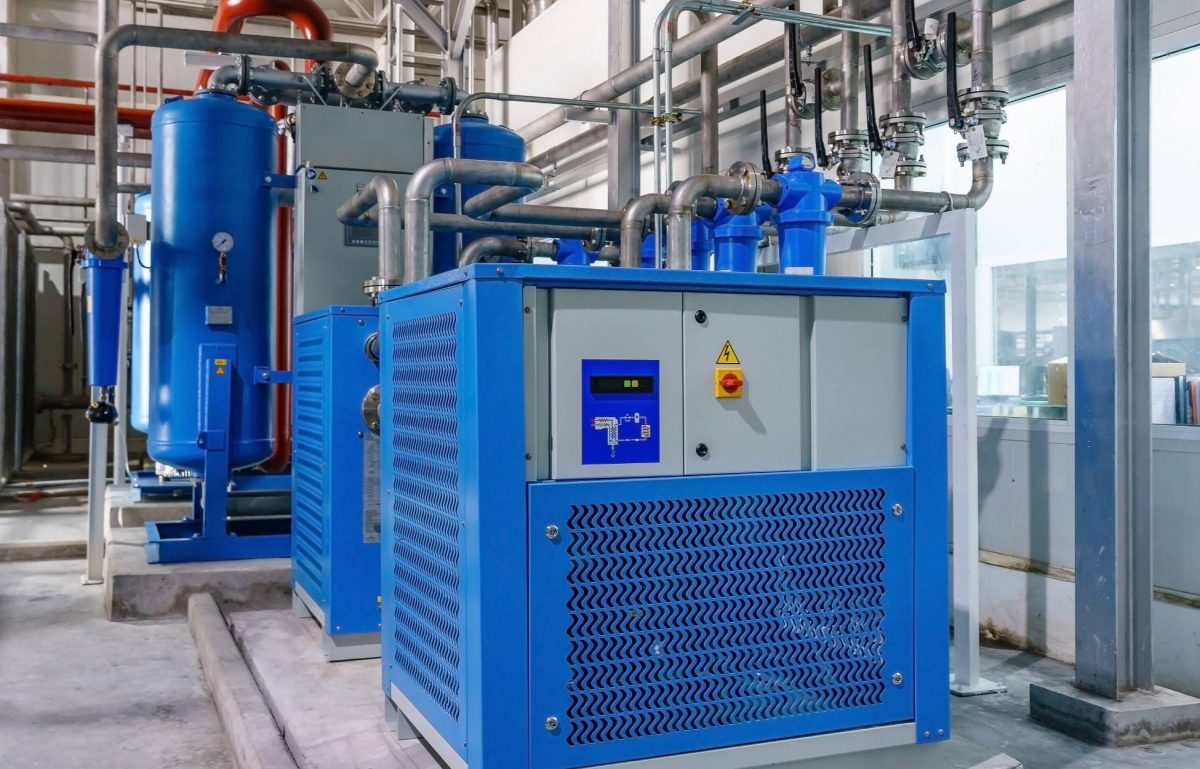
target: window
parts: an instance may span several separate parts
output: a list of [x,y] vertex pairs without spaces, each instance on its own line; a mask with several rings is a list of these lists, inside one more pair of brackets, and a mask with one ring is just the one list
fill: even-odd
[[1194,151],[1192,136],[1178,128],[1200,118],[1200,110],[1191,102],[1177,98],[1182,89],[1192,88],[1200,75],[1200,49],[1193,49],[1155,61],[1152,71],[1151,108],[1151,335],[1155,366],[1153,387],[1155,423],[1200,425],[1200,343],[1200,219],[1194,214],[1194,180],[1200,176],[1200,158]]

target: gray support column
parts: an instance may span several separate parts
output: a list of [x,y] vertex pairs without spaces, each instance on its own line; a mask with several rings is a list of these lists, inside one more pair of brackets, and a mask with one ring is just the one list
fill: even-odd
[[[640,196],[641,166],[641,154],[639,149],[640,117],[638,113],[627,111],[614,111],[608,132],[607,144],[609,208],[619,211],[629,199]],[[615,74],[632,66],[640,60],[639,44],[640,34],[640,4],[617,0],[609,0],[609,73]],[[635,95],[622,97],[621,102],[638,103]]]
[[1153,688],[1151,613],[1153,598],[1151,520],[1150,292],[1149,173],[1150,8],[1143,0],[1095,0],[1085,13],[1075,14],[1074,204],[1075,355],[1076,409],[1076,686],[1114,700],[1128,690]]

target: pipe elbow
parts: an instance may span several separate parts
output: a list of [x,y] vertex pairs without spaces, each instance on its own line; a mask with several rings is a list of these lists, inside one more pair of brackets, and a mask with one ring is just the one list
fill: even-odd
[[222,90],[229,86],[236,84],[240,77],[239,68],[234,65],[225,65],[213,71],[208,80],[206,86],[210,90]]
[[463,267],[483,261],[490,257],[497,256],[507,256],[517,258],[523,258],[525,253],[525,246],[518,239],[493,236],[488,236],[474,241],[464,248],[459,258],[459,266]]
[[712,194],[711,187],[711,177],[703,175],[692,177],[680,183],[672,195],[667,211],[668,215],[674,217],[684,215],[693,211],[693,207],[701,198],[708,197]]
[[433,195],[436,188],[450,180],[452,165],[450,158],[440,158],[427,163],[419,168],[410,179],[405,192],[405,201],[419,201],[429,199]]
[[394,208],[402,205],[402,196],[399,184],[393,176],[380,174],[373,177],[369,186],[375,196],[377,205],[381,208]]

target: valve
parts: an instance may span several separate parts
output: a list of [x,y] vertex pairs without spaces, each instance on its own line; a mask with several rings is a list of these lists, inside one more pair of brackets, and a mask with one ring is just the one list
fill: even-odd
[[94,424],[112,424],[117,421],[118,413],[114,405],[106,400],[101,399],[91,402],[84,413],[88,422]]

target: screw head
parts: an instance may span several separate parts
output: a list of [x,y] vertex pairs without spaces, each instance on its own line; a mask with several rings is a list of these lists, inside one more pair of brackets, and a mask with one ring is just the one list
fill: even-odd
[[894,672],[891,677],[892,684],[896,686],[900,686],[904,683],[904,679],[903,675],[899,672]]
[[895,517],[901,517],[903,514],[903,507],[898,502],[891,507],[892,513]]
[[697,310],[694,317],[695,317],[696,322],[702,324],[706,322],[708,318],[707,313],[703,310]]
[[702,458],[707,457],[709,453],[709,449],[707,445],[703,443],[699,443],[696,447],[695,451],[697,455]]
[[937,735],[940,737],[945,735],[945,730],[941,728],[940,727],[937,731]]
[[560,534],[560,528],[556,525],[552,524],[545,527],[545,535],[548,539],[553,540],[558,538]]
[[551,716],[546,718],[544,723],[547,731],[551,732],[556,731],[559,727],[559,719],[555,716]]
[[931,736],[931,732],[927,730],[923,732],[924,739],[925,738],[930,738]]

